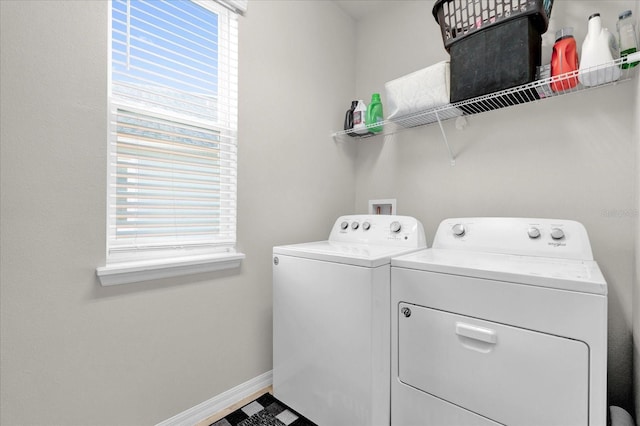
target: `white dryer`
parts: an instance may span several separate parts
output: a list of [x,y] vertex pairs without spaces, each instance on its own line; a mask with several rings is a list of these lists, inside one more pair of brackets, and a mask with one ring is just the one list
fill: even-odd
[[607,285],[593,257],[586,229],[578,222],[564,220],[507,218],[466,218],[443,220],[437,231],[432,248],[392,259],[392,426],[434,425],[443,426],[488,425],[531,426],[605,426],[607,421],[607,361]]
[[354,215],[337,218],[327,241],[273,247],[273,390],[276,397],[321,426],[367,426],[390,425],[390,329],[391,315],[390,292],[390,258],[426,247],[423,225],[413,217],[382,215]]

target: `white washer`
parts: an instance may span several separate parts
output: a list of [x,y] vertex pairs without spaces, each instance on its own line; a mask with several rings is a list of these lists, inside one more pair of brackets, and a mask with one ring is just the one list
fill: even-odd
[[426,247],[423,225],[413,217],[382,215],[354,215],[338,217],[327,241],[273,247],[273,390],[276,397],[321,426],[365,426],[390,425],[390,258]]
[[434,425],[445,426],[485,425],[534,426],[606,426],[607,283],[593,258],[586,229],[578,222],[562,220],[508,218],[466,218],[443,220],[437,231],[432,248],[392,259],[392,426]]

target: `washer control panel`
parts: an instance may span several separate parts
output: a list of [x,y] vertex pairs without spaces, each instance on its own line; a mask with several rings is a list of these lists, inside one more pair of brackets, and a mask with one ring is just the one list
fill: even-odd
[[360,243],[379,245],[388,245],[412,247],[426,247],[426,240],[422,224],[415,218],[407,216],[389,215],[349,215],[340,217],[336,220],[328,241]]
[[578,222],[570,220],[519,218],[453,218],[444,220],[440,225],[434,239],[433,248],[454,249],[531,256],[586,260],[594,260],[587,232],[583,225]]

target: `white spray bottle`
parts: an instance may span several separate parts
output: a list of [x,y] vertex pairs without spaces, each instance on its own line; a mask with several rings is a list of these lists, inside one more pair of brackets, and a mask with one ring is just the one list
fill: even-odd
[[353,112],[353,132],[359,134],[367,134],[368,130],[366,126],[366,118],[367,106],[363,100],[359,100],[357,105]]

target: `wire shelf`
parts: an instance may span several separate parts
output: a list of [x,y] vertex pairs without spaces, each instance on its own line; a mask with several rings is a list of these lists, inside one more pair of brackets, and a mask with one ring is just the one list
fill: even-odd
[[[469,116],[526,103],[534,102],[550,98],[616,84],[632,79],[640,66],[625,68],[621,66],[625,64],[640,61],[640,51],[624,58],[620,58],[610,62],[589,68],[539,80],[523,85],[467,100],[432,108],[405,116],[367,125],[368,128],[383,126],[383,131],[379,133],[369,133],[361,135],[353,135],[352,130],[334,132],[331,137],[338,140],[361,139],[381,135],[390,135],[406,129],[438,123],[462,116]],[[590,85],[585,85],[579,82],[579,78]],[[556,87],[556,91],[552,90],[551,86]]]

